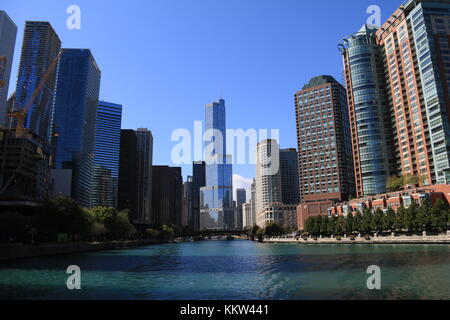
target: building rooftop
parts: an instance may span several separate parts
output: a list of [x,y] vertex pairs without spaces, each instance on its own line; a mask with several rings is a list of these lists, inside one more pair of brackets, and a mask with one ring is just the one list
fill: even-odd
[[323,75],[312,78],[309,82],[309,83],[304,86],[303,86],[302,90],[306,90],[309,89],[326,84],[331,83],[338,83],[338,81],[333,77],[329,75]]

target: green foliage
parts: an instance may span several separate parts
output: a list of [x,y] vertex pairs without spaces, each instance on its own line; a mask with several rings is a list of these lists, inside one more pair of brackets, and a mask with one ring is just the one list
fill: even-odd
[[395,219],[396,219],[394,210],[392,208],[388,208],[385,214],[383,215],[382,220],[382,230],[387,231],[393,231],[394,229]]
[[364,233],[369,233],[372,229],[372,223],[373,215],[369,209],[366,209],[363,214],[362,216],[361,223],[361,232]]
[[346,219],[346,231],[348,234],[352,234],[354,230],[354,218],[352,212],[351,212],[347,214]]
[[374,231],[379,232],[383,231],[383,217],[385,216],[384,212],[381,209],[377,209],[372,217],[371,226],[371,230]]
[[401,177],[394,176],[389,178],[387,182],[387,187],[388,191],[393,192],[400,191],[404,189],[408,186],[414,186],[422,184],[425,177],[414,175],[407,174],[409,175],[399,176]]
[[383,232],[402,232],[406,231],[411,232],[420,232],[424,231],[431,232],[446,232],[449,228],[449,223],[450,211],[449,206],[444,200],[439,200],[431,207],[429,201],[424,201],[420,207],[414,200],[408,209],[401,207],[395,212],[392,208],[388,208],[385,213],[381,209],[377,209],[373,214],[371,210],[366,209],[362,215],[357,211],[354,216],[350,213],[345,217],[341,216],[337,217],[319,216],[311,216],[306,221],[304,231],[314,236],[324,235],[323,236],[350,234],[354,232],[362,233]]
[[285,232],[283,228],[277,224],[275,223],[270,223],[266,225],[264,232],[265,235],[270,236],[279,236],[285,234]]
[[90,221],[89,216],[85,210],[78,206],[78,204],[72,199],[64,197],[58,197],[46,201],[38,213],[35,220],[35,226],[39,233],[46,235],[50,239],[55,240],[58,234],[67,234],[76,238],[80,237],[83,238],[87,238],[90,230]]
[[163,225],[161,228],[161,237],[166,240],[169,240],[174,238],[175,236],[175,232],[172,227],[167,225]]
[[145,232],[147,237],[151,239],[155,239],[159,238],[160,234],[160,231],[156,229],[150,228],[148,230],[147,228]]
[[110,240],[124,240],[133,239],[136,234],[136,230],[129,218],[129,211],[127,210],[120,212],[114,208],[106,207],[97,207],[90,210],[91,217],[94,223],[100,224],[104,226],[106,230],[106,237]]

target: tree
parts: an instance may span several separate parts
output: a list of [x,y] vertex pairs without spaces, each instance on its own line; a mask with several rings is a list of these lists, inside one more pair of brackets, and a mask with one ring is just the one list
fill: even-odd
[[347,233],[352,234],[354,230],[354,220],[352,212],[350,212],[347,214],[346,221],[346,227]]
[[86,238],[89,236],[91,225],[91,221],[87,212],[83,209],[72,199],[65,197],[56,197],[45,202],[36,216],[35,225],[38,231],[53,240],[56,239],[57,234],[65,233],[72,236]]
[[331,234],[330,231],[330,218],[327,216],[323,216],[322,215],[320,223],[321,222],[320,234],[324,236],[328,236]]
[[270,223],[266,225],[265,231],[265,235],[270,236],[279,236],[285,234],[285,232],[283,228],[277,224],[275,223]]
[[386,212],[382,219],[382,226],[384,231],[392,231],[394,230],[395,216],[396,215],[393,209],[389,207]]
[[104,224],[97,222],[93,222],[91,226],[90,235],[93,240],[100,241],[104,240],[107,234],[107,230]]
[[416,226],[419,232],[420,231],[425,231],[429,232],[432,231],[432,220],[430,207],[429,202],[428,200],[424,200],[422,204],[418,209],[417,215],[416,218]]
[[381,232],[383,229],[383,220],[384,214],[382,210],[378,208],[375,212],[372,217],[371,226],[371,231],[377,232]]
[[448,204],[441,199],[440,198],[430,210],[432,229],[438,232],[444,232],[448,230],[449,216],[449,208]]
[[387,186],[388,191],[393,192],[400,191],[403,187],[404,183],[403,181],[403,177],[399,177],[393,176],[389,178],[388,177]]
[[408,209],[406,209],[404,219],[404,226],[409,232],[416,231],[418,228],[417,223],[417,219],[416,219],[418,211],[418,206],[414,199]]
[[371,231],[372,225],[372,220],[373,216],[371,211],[368,209],[367,208],[364,212],[363,216],[362,214],[361,227],[361,232],[365,233],[369,233]]
[[336,234],[339,235],[343,235],[346,231],[346,221],[344,217],[343,216],[339,216],[336,221]]
[[261,228],[259,226],[255,225],[254,225],[251,230],[251,234],[252,236],[256,236],[258,232]]
[[362,233],[362,216],[360,212],[358,210],[355,215],[353,221],[353,227],[354,231],[359,232],[357,233]]
[[161,236],[165,239],[167,240],[172,239],[175,237],[175,233],[172,227],[171,227],[167,225],[163,225],[161,228]]
[[146,229],[145,233],[148,238],[152,239],[156,239],[160,236],[160,232],[158,230],[151,228],[147,229]]
[[113,218],[109,231],[112,238],[116,240],[126,240],[134,238],[136,233],[136,229],[130,221],[129,216],[129,212],[126,210],[119,213]]

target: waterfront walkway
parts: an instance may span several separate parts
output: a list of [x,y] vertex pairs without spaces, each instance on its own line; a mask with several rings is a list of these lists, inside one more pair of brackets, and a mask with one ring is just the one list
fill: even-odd
[[368,239],[358,236],[353,238],[353,240],[349,237],[333,237],[329,238],[321,237],[309,237],[304,239],[301,237],[279,237],[265,238],[263,243],[286,243],[309,244],[334,244],[332,245],[341,244],[450,244],[450,234],[436,236],[427,236],[425,235],[421,236],[417,235],[409,236],[404,235],[398,236],[372,236]]

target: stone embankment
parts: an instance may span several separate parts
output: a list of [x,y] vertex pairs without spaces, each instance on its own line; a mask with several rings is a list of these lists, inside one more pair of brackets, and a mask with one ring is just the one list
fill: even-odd
[[334,244],[332,245],[341,244],[450,244],[450,232],[446,235],[433,236],[419,235],[408,236],[404,235],[398,236],[394,235],[388,236],[378,236],[376,235],[368,237],[354,236],[356,237],[333,237],[329,238],[321,237],[281,237],[265,238],[263,243],[286,243],[309,244]]

